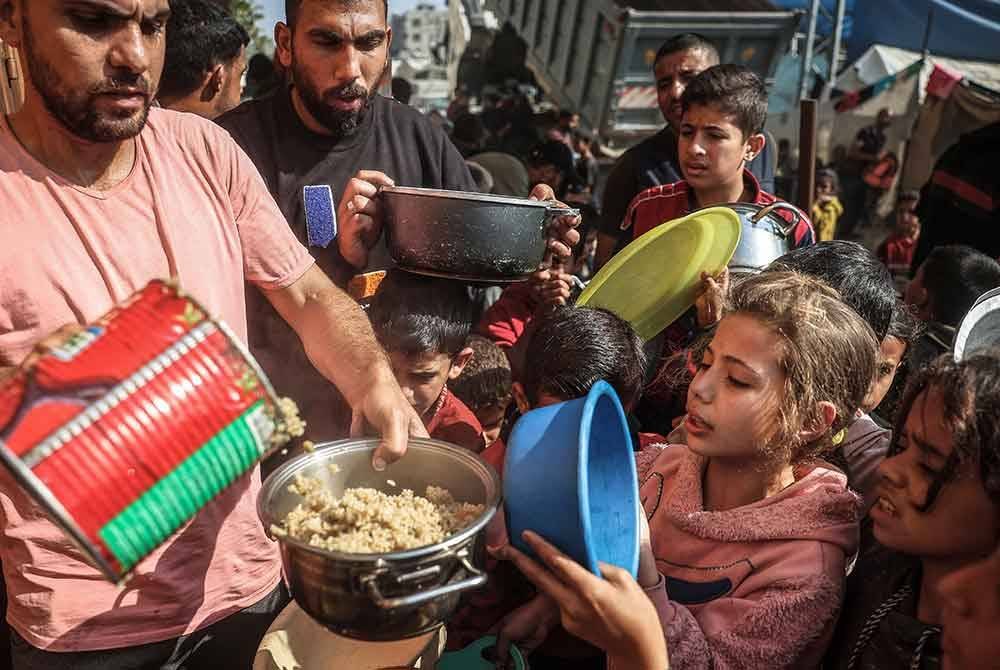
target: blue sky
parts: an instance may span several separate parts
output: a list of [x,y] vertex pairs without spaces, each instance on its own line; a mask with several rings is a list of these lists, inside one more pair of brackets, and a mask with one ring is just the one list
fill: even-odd
[[[276,22],[284,19],[284,0],[256,0],[263,10],[264,18],[260,23],[260,27],[264,35],[272,35],[273,27]],[[442,0],[389,0],[390,12],[394,14],[404,13],[419,3],[427,3],[443,7],[447,4]]]

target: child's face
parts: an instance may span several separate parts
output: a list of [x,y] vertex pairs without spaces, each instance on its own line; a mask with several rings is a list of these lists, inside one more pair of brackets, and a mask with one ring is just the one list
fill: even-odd
[[900,235],[910,239],[915,239],[919,236],[920,230],[920,219],[911,211],[897,210],[897,230]]
[[422,416],[437,402],[448,380],[458,376],[469,357],[463,357],[464,351],[454,357],[444,353],[426,353],[418,355],[409,355],[392,350],[389,354],[390,363],[396,378],[404,394],[416,411]]
[[778,337],[772,330],[752,317],[734,313],[722,319],[688,390],[685,425],[688,435],[688,446],[697,453],[706,457],[753,461],[763,457],[759,447],[767,441],[777,418],[777,410],[785,379],[778,356],[780,344]]
[[1000,655],[1000,638],[996,634],[997,621],[1000,621],[1000,547],[990,557],[965,567],[943,580],[940,585],[940,591],[945,603],[941,622],[942,626],[943,668],[947,670],[985,670],[998,668],[997,659]]
[[892,385],[902,359],[906,352],[906,345],[904,341],[887,334],[881,343],[877,376],[864,399],[861,409],[866,413],[871,411],[877,407],[885,397]]
[[474,413],[483,428],[487,445],[493,444],[498,439],[501,432],[508,407],[511,401],[509,397],[506,400],[480,408],[476,409]]
[[831,197],[836,195],[834,183],[832,179],[828,177],[818,179],[816,187],[817,196]]
[[953,475],[941,488],[929,510],[923,509],[936,476],[944,467],[954,448],[951,429],[946,423],[942,414],[943,398],[942,389],[932,386],[917,397],[907,416],[896,446],[897,452],[889,455],[879,466],[878,500],[870,512],[875,538],[887,548],[920,558],[947,561],[954,564],[976,560],[988,554],[995,547],[1000,531],[997,505],[992,502],[984,487],[977,463],[967,460],[960,464]]
[[683,117],[679,134],[679,156],[684,177],[696,191],[704,189],[713,189],[742,180],[744,163],[762,149],[764,140],[762,135],[755,135],[745,139],[740,128],[734,124],[732,116],[721,112],[713,106],[696,105],[689,108]]

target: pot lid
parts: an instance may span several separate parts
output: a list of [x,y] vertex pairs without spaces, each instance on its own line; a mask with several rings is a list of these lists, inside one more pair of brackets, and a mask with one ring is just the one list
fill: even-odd
[[956,334],[954,349],[955,358],[959,361],[983,349],[1000,344],[1000,288],[996,288],[982,295],[963,319]]

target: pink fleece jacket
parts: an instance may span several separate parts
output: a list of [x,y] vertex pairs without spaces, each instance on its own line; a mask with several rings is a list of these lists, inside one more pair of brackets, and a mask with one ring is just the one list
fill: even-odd
[[846,476],[823,463],[798,469],[795,483],[775,495],[751,505],[720,512],[703,510],[702,478],[705,461],[683,445],[655,445],[638,454],[641,498],[650,524],[652,548],[661,577],[659,583],[647,591],[661,618],[672,670],[758,668],[817,668],[831,636],[842,601],[846,568],[858,545],[858,497],[847,489]]

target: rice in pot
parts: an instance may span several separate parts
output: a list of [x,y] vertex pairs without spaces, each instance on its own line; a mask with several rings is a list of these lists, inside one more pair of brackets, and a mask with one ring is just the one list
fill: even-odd
[[455,501],[449,490],[432,485],[426,486],[425,496],[419,496],[409,489],[403,489],[400,493],[392,495],[370,488],[347,488],[339,499],[323,488],[321,480],[298,475],[289,490],[305,498],[285,519],[282,527],[273,529],[276,535],[286,535],[324,549],[349,553],[386,553],[416,548],[439,543],[472,523],[485,510],[483,505]]

